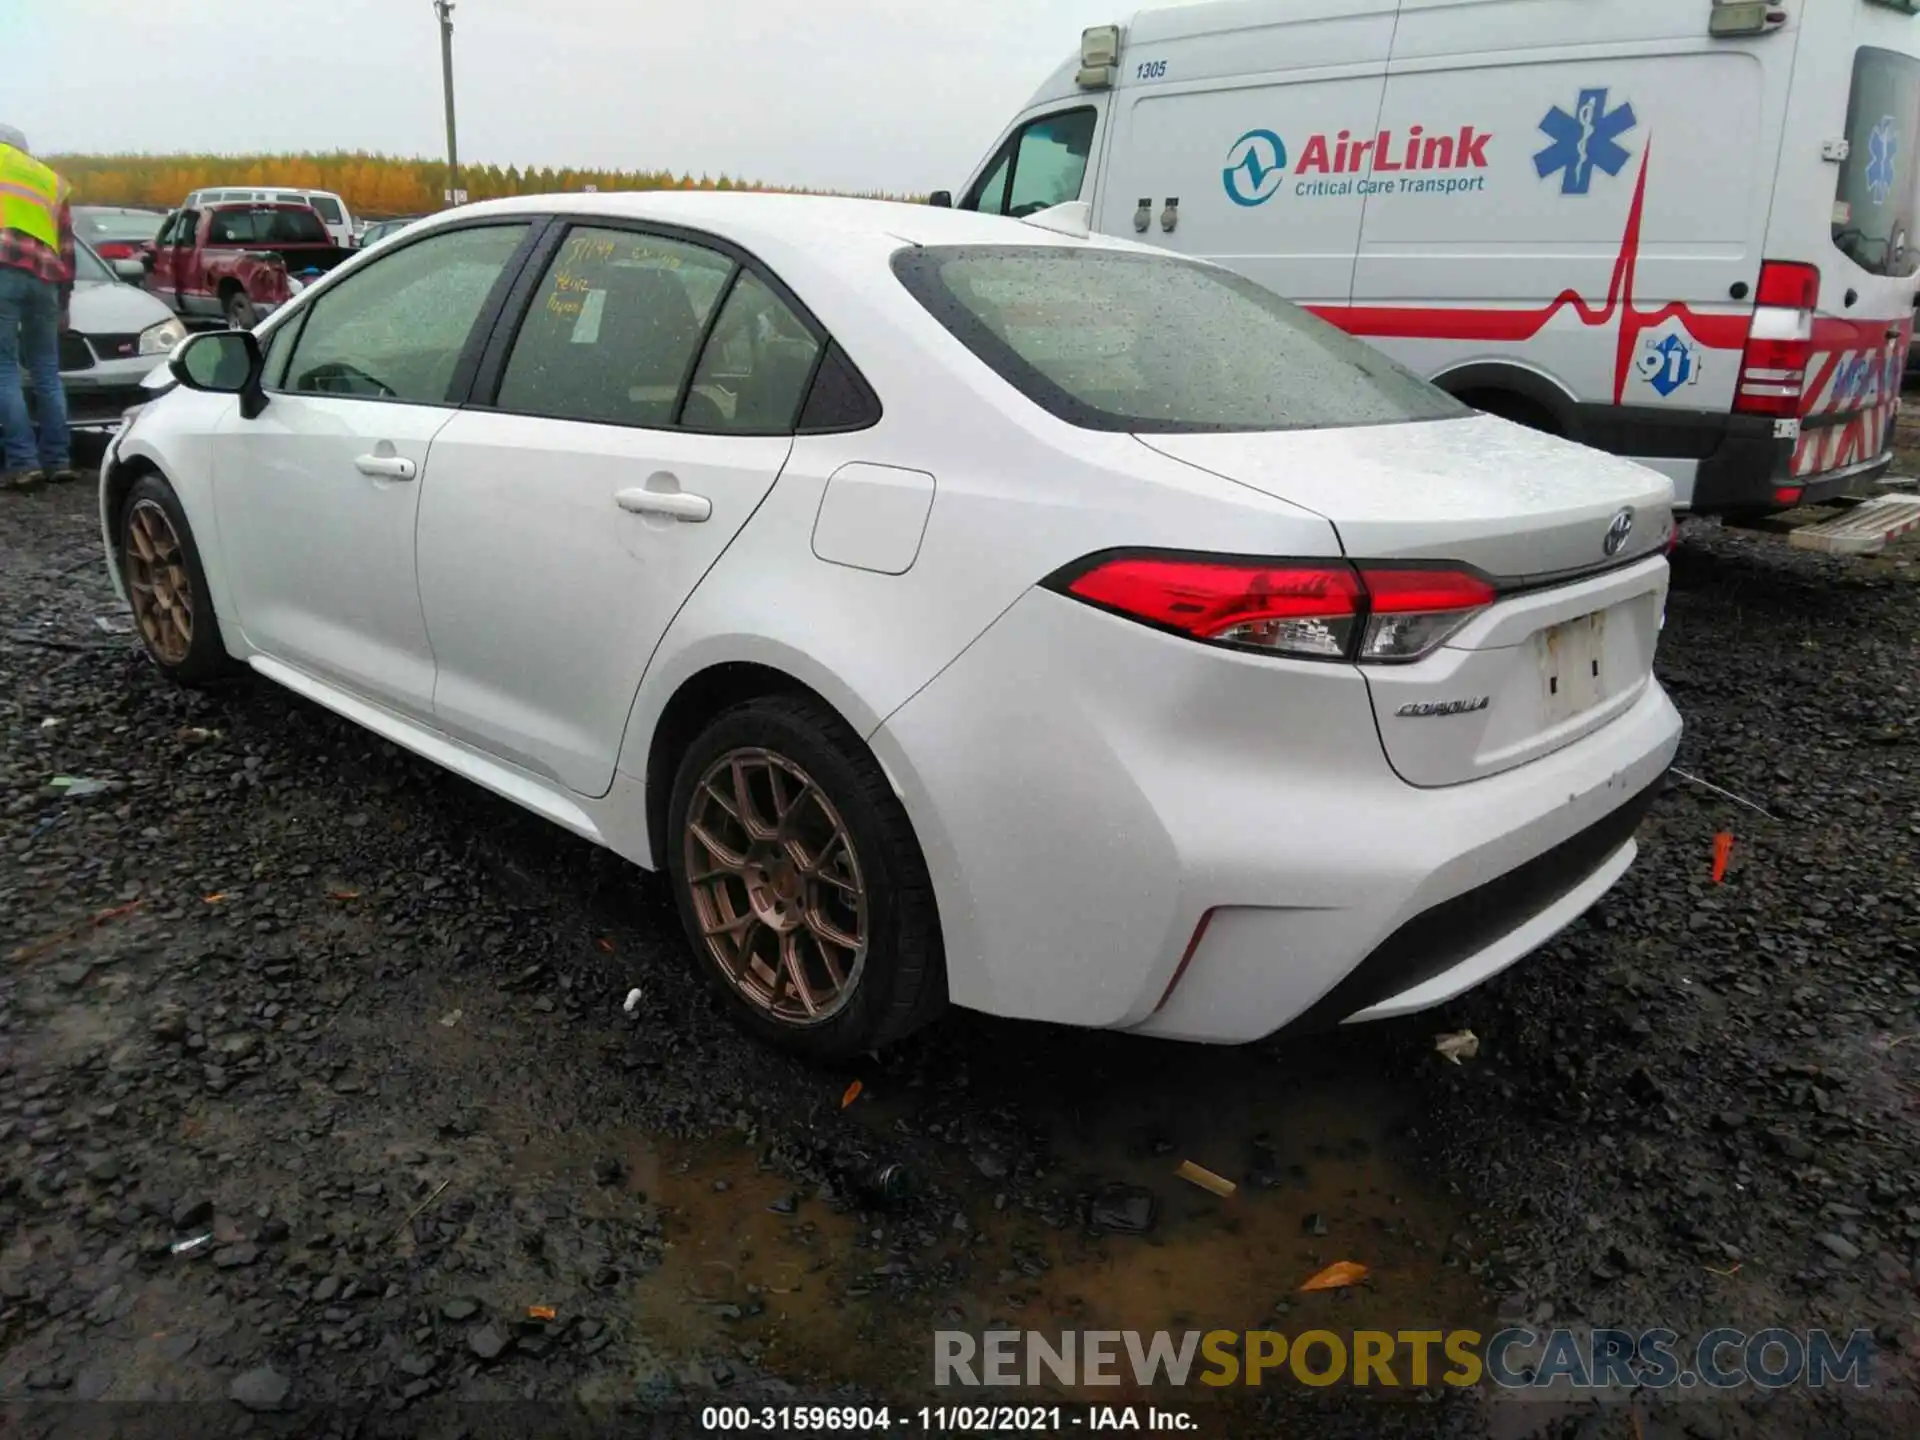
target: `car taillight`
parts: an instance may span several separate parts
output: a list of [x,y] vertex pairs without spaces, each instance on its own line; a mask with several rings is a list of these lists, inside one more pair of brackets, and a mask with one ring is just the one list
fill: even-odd
[[1736,391],[1734,409],[1740,413],[1784,417],[1797,417],[1811,353],[1814,317],[1817,308],[1820,278],[1818,268],[1810,264],[1764,261],[1756,293],[1756,305]]
[[1494,587],[1481,576],[1460,568],[1335,562],[1253,562],[1137,554],[1101,559],[1069,569],[1047,583],[1100,608],[1199,640],[1296,658],[1390,663],[1411,661],[1431,652],[1497,597]]

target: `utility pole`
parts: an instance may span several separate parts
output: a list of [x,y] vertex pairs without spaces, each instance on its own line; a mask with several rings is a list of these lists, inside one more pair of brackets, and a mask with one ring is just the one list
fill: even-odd
[[461,190],[456,133],[452,51],[452,14],[455,0],[434,0],[434,7],[440,25],[448,163],[447,204],[456,203]]

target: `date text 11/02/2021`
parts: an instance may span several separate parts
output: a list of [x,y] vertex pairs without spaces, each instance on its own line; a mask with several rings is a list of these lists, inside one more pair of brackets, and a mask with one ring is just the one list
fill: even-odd
[[707,1406],[701,1412],[702,1431],[829,1433],[861,1435],[908,1434],[1003,1434],[1009,1432],[1118,1431],[1195,1432],[1199,1425],[1188,1412],[1151,1406],[1091,1405],[1085,1407],[982,1405],[962,1404],[895,1411],[889,1407],[751,1406]]

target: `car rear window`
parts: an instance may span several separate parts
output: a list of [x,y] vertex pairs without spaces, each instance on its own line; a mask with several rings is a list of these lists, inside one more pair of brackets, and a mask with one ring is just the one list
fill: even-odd
[[899,251],[892,264],[902,283],[956,338],[1017,390],[1060,419],[1086,429],[1152,432],[1293,430],[1372,425],[1454,417],[1470,413],[1458,402],[1369,347],[1241,276],[1172,256],[1095,248],[1037,247],[927,247]]
[[342,211],[338,202],[330,196],[320,195],[311,195],[308,201],[322,219],[330,225],[343,223]]
[[330,238],[318,216],[306,208],[279,207],[216,212],[210,227],[208,243],[215,245],[251,244],[327,244]]

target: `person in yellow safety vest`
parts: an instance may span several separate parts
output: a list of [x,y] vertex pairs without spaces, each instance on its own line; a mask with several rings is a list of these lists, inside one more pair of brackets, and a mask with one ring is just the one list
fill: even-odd
[[[0,464],[0,491],[21,493],[39,489],[47,480],[72,481],[79,477],[72,467],[65,394],[60,375],[59,340],[75,273],[68,186],[53,170],[31,157],[25,137],[13,127],[0,123],[0,437],[4,442],[4,460]],[[27,403],[21,373],[23,363],[34,390],[37,429]]]

